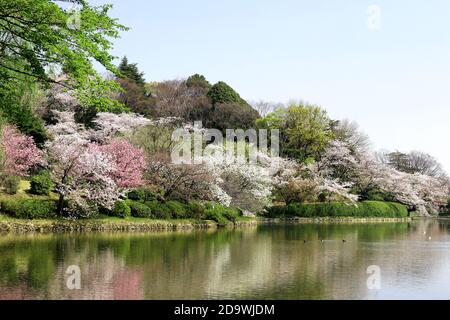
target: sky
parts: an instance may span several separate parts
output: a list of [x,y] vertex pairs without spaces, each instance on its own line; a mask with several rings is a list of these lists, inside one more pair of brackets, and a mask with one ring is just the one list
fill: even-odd
[[94,4],[113,3],[112,16],[131,29],[115,41],[114,55],[120,57],[125,55],[144,72],[147,81],[159,81],[185,77],[197,73],[203,74],[210,82],[225,81],[245,99],[251,101],[262,100],[280,102],[302,100],[322,106],[333,119],[349,119],[358,122],[363,131],[370,136],[375,150],[383,149],[404,151],[417,150],[433,154],[450,173],[450,149],[447,143],[450,136],[450,0],[381,0],[377,1],[357,0],[189,0],[90,0]]

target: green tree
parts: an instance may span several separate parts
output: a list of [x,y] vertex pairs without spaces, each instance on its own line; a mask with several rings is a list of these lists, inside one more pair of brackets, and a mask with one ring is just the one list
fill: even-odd
[[256,121],[257,128],[274,129],[279,129],[281,134],[280,141],[281,152],[285,156],[294,158],[301,162],[310,162],[318,159],[333,137],[332,126],[332,122],[329,118],[324,110],[317,106],[300,103],[293,103],[287,108],[280,108],[269,114],[265,117]]
[[254,127],[255,121],[259,116],[258,112],[252,108],[248,105],[242,105],[238,103],[223,103],[215,105],[213,110],[208,116],[208,123],[211,123],[212,128],[218,129],[224,131],[227,129],[246,129]]
[[212,86],[207,94],[211,101],[213,105],[219,104],[236,103],[242,104],[243,105],[248,103],[241,98],[239,94],[232,88],[224,82],[220,81]]
[[259,118],[259,113],[255,110],[232,88],[227,84],[221,81],[213,85],[208,92],[207,95],[213,106],[211,115],[209,117],[208,121],[214,128],[222,130],[229,129],[246,129],[251,127],[255,124],[255,120]]
[[121,76],[117,80],[122,89],[122,90],[118,97],[118,100],[133,112],[141,114],[145,116],[155,116],[155,100],[150,93],[151,91],[147,89],[144,77],[144,73],[139,71],[137,64],[130,64],[126,56],[124,56],[118,68]]
[[211,89],[211,85],[206,79],[203,75],[197,74],[195,74],[191,76],[186,80],[186,85],[188,88],[192,88],[201,89],[201,90],[206,92]]
[[292,156],[303,161],[313,160],[317,159],[327,146],[333,135],[331,129],[331,122],[326,113],[326,111],[317,106],[301,104],[293,104],[287,109],[286,129],[287,141],[286,148],[286,152]]
[[136,63],[130,63],[129,64],[128,59],[125,55],[125,57],[123,57],[121,62],[118,67],[121,77],[130,79],[138,84],[143,86],[145,84],[144,73],[139,71],[139,70]]
[[44,124],[41,118],[34,113],[34,109],[38,107],[41,91],[38,84],[33,83],[24,76],[19,76],[24,80],[17,82],[15,87],[8,88],[0,87],[0,115],[6,119],[10,123],[14,124],[22,132],[27,135],[31,135],[38,145],[42,145],[48,137]]
[[36,81],[46,84],[59,81],[52,78],[48,70],[54,68],[65,73],[69,79],[60,84],[79,89],[80,101],[87,105],[93,105],[102,109],[117,108],[119,103],[110,98],[110,93],[119,88],[115,82],[103,80],[93,67],[93,59],[112,72],[117,74],[117,70],[113,63],[114,57],[108,52],[112,46],[111,39],[118,38],[120,31],[127,29],[108,15],[111,5],[92,6],[85,0],[74,0],[70,1],[80,9],[75,11],[60,4],[68,1],[56,0],[0,0],[0,85],[10,89],[15,87],[18,82],[22,81],[21,76],[25,76]]

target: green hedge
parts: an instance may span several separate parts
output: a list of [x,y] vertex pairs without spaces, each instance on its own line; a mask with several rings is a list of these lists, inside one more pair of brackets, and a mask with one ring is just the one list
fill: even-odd
[[219,204],[210,202],[204,203],[194,201],[186,203],[173,200],[165,202],[152,201],[142,202],[134,200],[127,200],[126,203],[129,207],[131,211],[131,216],[145,218],[168,219],[202,219],[213,220],[220,224],[227,224],[231,221],[234,222],[243,214],[238,208],[226,207]]
[[226,224],[230,222],[230,221],[235,222],[239,216],[242,216],[242,212],[239,209],[231,207],[226,207],[217,203],[207,203],[205,206],[205,213],[206,219],[215,221],[220,224]]
[[274,218],[277,217],[408,217],[408,209],[403,205],[398,203],[375,201],[363,201],[353,205],[349,205],[344,203],[318,203],[306,204],[296,203],[284,206],[276,206],[269,208],[266,216]]
[[56,216],[57,206],[55,201],[49,200],[38,200],[29,199],[25,200],[5,200],[1,202],[1,212],[6,214],[12,217],[24,219],[38,219],[53,218]]

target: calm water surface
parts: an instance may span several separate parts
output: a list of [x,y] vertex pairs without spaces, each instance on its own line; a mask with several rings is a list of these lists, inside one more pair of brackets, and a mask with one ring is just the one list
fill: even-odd
[[[139,234],[77,234],[43,235],[0,235],[0,299],[422,299],[450,299],[450,223],[446,221],[426,220],[409,223],[369,224],[288,225],[262,226],[239,230],[222,230],[210,232]],[[81,269],[81,290],[68,290],[66,270],[70,265],[78,265]],[[371,265],[378,265],[381,269],[381,290],[367,290],[367,268]]]

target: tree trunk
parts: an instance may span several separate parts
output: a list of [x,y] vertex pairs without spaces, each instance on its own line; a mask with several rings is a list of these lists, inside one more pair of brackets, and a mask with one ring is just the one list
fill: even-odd
[[61,193],[60,193],[58,202],[58,206],[57,211],[58,209],[58,215],[61,216],[63,215],[64,199],[64,195]]

